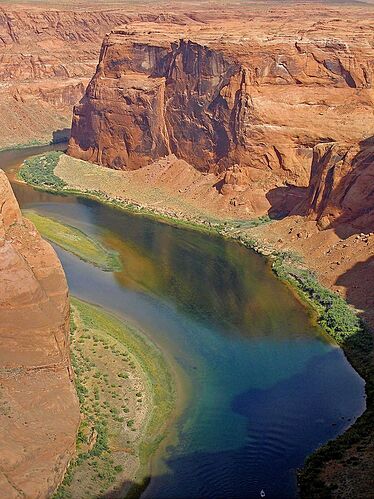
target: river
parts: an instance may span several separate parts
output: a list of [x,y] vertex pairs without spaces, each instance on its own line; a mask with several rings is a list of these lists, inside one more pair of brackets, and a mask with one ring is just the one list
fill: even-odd
[[123,271],[114,273],[104,272],[55,246],[66,273],[71,294],[112,310],[138,326],[161,348],[187,381],[186,404],[170,430],[173,437],[154,457],[150,484],[143,494],[142,498],[258,498],[262,489],[266,498],[297,498],[296,472],[308,455],[319,446],[343,432],[365,409],[364,382],[347,361],[342,350],[314,325],[308,313],[288,288],[275,278],[264,259],[236,243],[116,210],[91,201],[69,196],[64,197],[41,192],[15,182],[14,171],[26,157],[55,148],[51,146],[0,152],[0,166],[8,173],[20,205],[77,227],[94,236],[104,245],[119,252],[123,263]]

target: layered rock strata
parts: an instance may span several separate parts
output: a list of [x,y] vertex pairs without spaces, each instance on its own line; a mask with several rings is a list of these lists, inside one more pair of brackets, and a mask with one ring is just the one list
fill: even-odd
[[37,141],[48,141],[55,138],[52,132],[70,128],[72,107],[80,100],[96,66],[97,57],[104,34],[115,26],[135,19],[156,22],[163,22],[167,20],[177,23],[196,22],[183,14],[151,13],[148,5],[125,5],[110,6],[85,3],[78,6],[64,2],[63,6],[45,1],[42,6],[12,3],[0,5],[0,118],[3,124],[2,133],[0,137],[0,148]]
[[172,24],[133,23],[115,29],[104,39],[96,72],[80,104],[75,107],[69,153],[77,157],[115,168],[132,169],[142,166],[171,152],[201,170],[219,172],[235,166],[243,172],[237,183],[248,183],[252,168],[279,175],[281,180],[294,185],[308,185],[314,147],[319,143],[358,142],[369,135],[373,124],[373,50],[367,46],[368,39],[320,39],[318,35],[283,36],[243,37],[244,24],[238,26],[239,30],[229,31],[225,37],[218,35],[213,24],[199,29],[190,27],[184,30]]
[[322,144],[315,146],[309,186],[305,198],[295,211],[318,221],[321,228],[334,227],[342,237],[359,232],[374,232],[374,138],[372,137],[356,145],[348,144]]
[[4,173],[0,170],[0,479],[0,496],[5,498],[43,498],[51,495],[62,479],[68,464],[75,451],[76,433],[80,418],[78,401],[75,390],[69,354],[69,308],[67,284],[62,267],[52,247],[42,239],[31,223],[23,218],[9,183]]

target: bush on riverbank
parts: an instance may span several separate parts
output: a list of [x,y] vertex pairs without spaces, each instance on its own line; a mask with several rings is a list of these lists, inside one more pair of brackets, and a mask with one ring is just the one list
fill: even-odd
[[278,277],[291,283],[312,301],[319,315],[319,322],[323,328],[339,342],[343,341],[348,337],[353,335],[360,331],[362,327],[361,322],[353,309],[337,294],[320,285],[315,275],[310,271],[294,266],[295,258],[290,262],[290,258],[278,253],[272,265],[273,270]]
[[[294,255],[278,253],[274,257],[272,268],[276,275],[296,288],[300,295],[309,302],[317,313],[319,323],[328,334],[337,341],[344,350],[351,364],[366,381],[367,407],[363,415],[343,434],[320,448],[307,458],[304,467],[298,474],[301,498],[314,499],[342,497],[343,490],[338,490],[340,484],[329,484],[327,479],[321,480],[322,474],[326,472],[329,462],[334,462],[349,469],[354,468],[356,473],[361,474],[365,481],[368,463],[373,462],[373,456],[374,452],[372,422],[374,418],[374,367],[371,361],[373,353],[373,339],[372,334],[353,309],[337,294],[321,286],[313,273],[299,266]],[[352,490],[344,490],[348,493],[343,497],[354,497],[358,484],[351,483]]]
[[66,186],[65,182],[54,174],[54,170],[62,153],[58,151],[53,151],[29,159],[24,162],[19,172],[20,178],[31,185],[40,187],[44,186],[48,188],[62,189]]

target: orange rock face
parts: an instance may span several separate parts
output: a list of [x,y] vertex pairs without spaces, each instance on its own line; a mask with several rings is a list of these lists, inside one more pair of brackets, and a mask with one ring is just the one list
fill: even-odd
[[0,395],[0,496],[5,498],[38,497],[47,497],[56,489],[75,450],[76,433],[80,418],[78,402],[73,382],[69,353],[69,306],[66,279],[60,263],[52,247],[40,237],[31,222],[23,219],[16,200],[4,172],[0,171]]
[[136,4],[132,5],[113,5],[82,2],[77,7],[75,2],[65,1],[63,6],[46,0],[37,6],[25,3],[18,5],[13,2],[0,4],[0,118],[3,125],[0,140],[0,148],[37,140],[45,142],[56,138],[53,131],[70,128],[72,108],[80,99],[95,69],[103,36],[116,25],[137,20],[163,22],[185,23],[192,20],[182,12],[170,14],[161,12],[164,7],[160,6],[160,13],[151,12],[149,5]]
[[[313,148],[320,143],[346,142],[355,143],[368,137],[373,127],[373,49],[369,47],[372,36],[370,23],[359,9],[349,20],[349,30],[336,19],[327,19],[331,13],[327,8],[324,19],[319,11],[310,20],[303,14],[299,26],[295,22],[296,14],[288,7],[274,10],[274,16],[261,14],[255,19],[250,11],[242,14],[242,19],[230,18],[230,12],[222,19],[218,13],[205,14],[204,23],[190,23],[183,27],[168,23],[150,23],[134,22],[115,29],[104,39],[96,72],[80,104],[75,107],[69,154],[114,168],[131,169],[144,165],[170,152],[201,170],[219,172],[234,166],[263,170],[276,175],[284,183],[299,186],[308,186],[313,156]],[[248,184],[244,170],[241,181]]]
[[114,25],[127,20],[126,14],[118,12],[103,13],[99,11],[85,12],[66,9],[58,10],[49,7],[18,6],[13,4],[0,6],[0,118],[4,124],[0,140],[0,147],[25,143],[36,140],[45,141],[56,139],[52,132],[70,127],[72,106],[80,100],[95,66],[98,50],[104,33]]
[[342,237],[363,231],[370,232],[374,230],[374,139],[370,138],[356,145],[342,144],[321,144],[315,148],[310,181],[305,200],[294,210],[317,220],[322,228],[335,227]]

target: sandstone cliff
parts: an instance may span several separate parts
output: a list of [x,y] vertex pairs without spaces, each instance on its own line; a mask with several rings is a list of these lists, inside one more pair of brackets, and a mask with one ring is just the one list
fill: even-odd
[[127,23],[134,19],[155,22],[163,22],[167,20],[177,23],[195,22],[182,13],[151,13],[148,5],[120,5],[114,6],[89,4],[70,7],[68,1],[62,6],[45,1],[42,6],[28,4],[2,3],[0,7],[0,118],[3,124],[2,133],[0,137],[0,147],[26,143],[30,141],[48,141],[53,138],[53,131],[70,128],[72,107],[80,100],[96,66],[97,57],[104,34],[118,24]]
[[127,16],[116,13],[86,12],[29,6],[17,6],[13,4],[0,6],[0,117],[4,123],[0,140],[0,147],[23,143],[36,140],[47,141],[53,138],[53,131],[70,127],[72,106],[82,97],[84,89],[95,66],[95,57],[103,34],[115,24],[126,21]]
[[315,146],[309,186],[305,198],[295,211],[318,221],[321,228],[334,227],[341,237],[345,237],[353,233],[374,231],[374,141],[372,137],[356,145],[344,144],[322,144]]
[[52,247],[40,237],[31,223],[23,218],[5,174],[0,169],[0,401],[0,496],[6,498],[44,498],[50,495],[59,483],[75,450],[75,439],[80,417],[78,403],[73,382],[69,353],[69,314],[68,291],[65,276],[60,263]]
[[[253,169],[262,171],[262,182],[274,185],[274,173],[282,182],[305,187],[309,179],[314,148],[318,143],[358,142],[370,135],[373,125],[373,51],[370,47],[369,23],[352,25],[352,33],[341,32],[341,38],[329,38],[311,22],[312,32],[301,33],[292,25],[288,34],[271,32],[280,25],[279,20],[271,22],[260,38],[257,32],[248,34],[246,30],[254,26],[245,20],[231,29],[221,22],[224,33],[217,28],[216,20],[203,26],[183,28],[168,23],[158,24],[136,22],[114,29],[104,40],[96,72],[80,104],[75,107],[69,153],[74,156],[118,169],[135,169],[171,152],[201,170],[218,173],[236,165],[242,174],[237,184],[250,184]],[[232,181],[232,176],[224,182]]]

